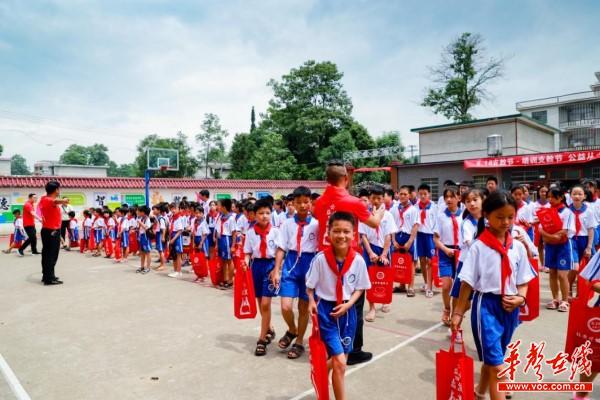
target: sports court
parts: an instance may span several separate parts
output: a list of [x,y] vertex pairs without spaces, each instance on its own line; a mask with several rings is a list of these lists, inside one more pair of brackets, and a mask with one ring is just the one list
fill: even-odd
[[[279,400],[290,399],[312,399],[308,356],[291,362],[272,344],[266,357],[253,356],[259,320],[236,320],[233,315],[232,292],[213,289],[209,283],[197,284],[193,273],[186,273],[181,280],[169,279],[166,272],[154,272],[143,276],[135,273],[137,257],[126,265],[73,252],[61,252],[56,274],[65,281],[65,285],[45,287],[40,284],[41,273],[39,256],[2,255],[0,259],[0,354],[31,399],[215,399],[222,398]],[[375,357],[371,363],[349,367],[347,379],[349,399],[435,399],[435,352],[448,346],[447,329],[439,324],[441,295],[428,300],[421,294],[410,300],[403,294],[395,294],[391,314],[378,313],[376,321],[365,325],[365,350],[373,352]],[[515,336],[524,342],[547,340],[545,355],[553,356],[563,347],[567,315],[542,309],[540,318],[519,328]],[[546,399],[569,398],[569,393],[557,394],[515,394],[515,399]],[[275,299],[273,318],[278,338],[286,331]],[[5,375],[0,380],[0,399],[15,399]],[[469,353],[476,357],[468,321],[464,325]],[[549,300],[545,273],[542,291],[542,304]],[[546,374],[546,381],[565,381],[567,376],[553,378]],[[536,380],[532,374],[528,380],[522,377],[520,381]],[[0,246],[7,245],[4,237]]]

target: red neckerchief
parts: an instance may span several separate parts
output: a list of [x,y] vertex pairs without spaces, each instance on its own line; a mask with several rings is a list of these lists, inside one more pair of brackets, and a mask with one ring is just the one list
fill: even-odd
[[95,228],[95,222],[100,218],[97,216],[95,217],[94,218],[92,224],[92,228],[96,229]]
[[579,233],[582,225],[580,217],[582,213],[586,211],[587,208],[585,204],[582,204],[582,207],[579,209],[575,209],[574,203],[570,208],[573,213],[574,213],[575,217],[576,232],[575,235],[577,236]]
[[227,213],[229,214],[222,214],[220,220],[220,235],[223,236],[224,226],[224,225],[227,221],[229,218],[231,214]]
[[218,213],[215,209],[215,211],[209,211],[208,216],[209,214],[209,217],[213,219],[213,224],[216,220],[218,215]]
[[267,237],[270,231],[272,226],[269,222],[266,227],[264,229],[259,226],[258,224],[254,226],[255,233],[260,236],[260,258],[267,258]]
[[296,238],[297,250],[297,256],[299,259],[301,252],[301,241],[303,236],[304,230],[304,226],[310,224],[311,220],[311,216],[307,216],[305,220],[299,220],[296,214],[294,218],[295,221],[298,226]]
[[332,247],[328,247],[323,251],[328,265],[331,271],[335,274],[336,278],[336,301],[337,305],[343,304],[343,277],[348,271],[354,260],[356,253],[352,247],[350,247],[347,255],[344,261],[341,271],[339,270],[337,262]]
[[506,282],[509,280],[512,274],[512,270],[507,252],[512,245],[512,237],[510,232],[506,232],[505,241],[505,246],[486,228],[478,238],[480,241],[493,250],[497,251],[501,257],[501,294],[504,295]]
[[452,212],[448,209],[446,207],[445,214],[451,218],[453,230],[453,244],[456,248],[457,247],[459,243],[459,229],[458,222],[456,218],[456,213],[460,214],[460,210],[458,208],[456,212],[457,213]]
[[[522,227],[526,230],[527,230],[530,228],[530,224],[526,221],[521,220],[517,218],[516,219],[516,224]],[[527,202],[522,201],[520,206],[517,207],[517,213],[521,208],[525,207],[526,203]]]
[[428,200],[424,203],[420,201],[418,203],[419,208],[421,211],[420,215],[421,223],[422,224],[426,223],[425,222],[426,216],[426,211],[429,207],[432,201]]
[[405,207],[402,206],[402,204],[399,204],[398,210],[399,212],[399,216],[401,223],[400,229],[403,224],[404,224],[404,216],[405,212],[413,205],[409,201],[407,206]]

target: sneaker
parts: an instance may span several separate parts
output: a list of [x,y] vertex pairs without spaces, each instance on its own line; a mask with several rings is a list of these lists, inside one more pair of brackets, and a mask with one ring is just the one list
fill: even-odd
[[351,352],[348,356],[347,365],[353,365],[362,363],[367,362],[371,360],[373,356],[372,353],[359,350],[360,351]]
[[26,255],[21,251],[19,249],[18,254],[19,257],[23,257]]
[[149,268],[145,268],[141,270],[142,275],[143,274],[148,274],[146,273],[150,272],[150,269]]
[[143,270],[143,268],[139,268],[134,272],[139,273],[141,273]]
[[425,297],[427,298],[431,298],[435,295],[434,294],[432,290],[426,290],[425,293]]
[[175,278],[180,278],[182,274],[180,273],[182,272],[173,272],[167,275],[170,277]]
[[420,291],[422,292],[426,292],[427,291],[425,283],[424,285],[423,283],[420,287]]

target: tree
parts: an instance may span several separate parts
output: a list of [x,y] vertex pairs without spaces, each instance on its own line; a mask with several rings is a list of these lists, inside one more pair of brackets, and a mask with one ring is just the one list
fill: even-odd
[[293,179],[297,166],[296,161],[289,149],[286,148],[283,138],[278,133],[267,133],[264,137],[263,143],[253,155],[248,165],[249,169],[252,173],[254,179],[263,179],[286,180]]
[[115,177],[136,177],[136,168],[134,163],[125,164],[117,165],[114,161],[109,161],[108,165],[109,167],[107,173],[108,176]]
[[11,157],[11,175],[31,175],[31,173],[28,168],[26,161],[26,159],[22,156],[18,154],[16,154]]
[[351,99],[343,88],[341,81],[343,75],[332,62],[316,62],[310,59],[298,68],[294,68],[279,81],[271,80],[268,84],[273,90],[273,98],[269,103],[267,114],[262,118],[260,126],[272,132],[277,133],[284,139],[284,143],[298,162],[308,169],[309,177],[322,176],[323,166],[320,162],[319,150],[327,148],[330,144],[330,139],[353,122],[351,115],[352,109]]
[[63,153],[59,158],[60,163],[74,165],[88,165],[101,166],[108,165],[110,160],[108,153],[108,149],[105,145],[96,143],[90,146],[84,146],[76,144],[71,144]]
[[249,179],[253,177],[252,173],[249,168],[249,164],[252,157],[257,151],[258,147],[254,138],[254,133],[238,133],[234,137],[229,154],[229,158],[231,161],[231,172],[228,177],[231,179]]
[[331,138],[329,146],[322,150],[319,154],[320,160],[323,165],[332,160],[342,160],[345,152],[352,151],[356,151],[357,149],[351,134],[348,130],[341,131]]
[[250,132],[252,132],[256,129],[255,118],[256,120],[255,114],[255,110],[253,105],[251,112],[251,123]]
[[161,137],[155,134],[147,136],[141,140],[137,147],[138,154],[135,160],[135,172],[137,176],[143,176],[147,167],[147,147],[160,148],[167,148],[179,150],[179,171],[154,171],[154,176],[159,177],[193,177],[199,167],[198,160],[193,156],[191,147],[187,144],[187,136],[180,131],[173,137]]
[[485,50],[482,37],[478,34],[464,33],[443,50],[441,63],[436,68],[430,68],[433,80],[438,85],[433,88],[428,88],[427,94],[420,105],[432,108],[434,113],[442,115],[457,122],[465,122],[473,119],[471,112],[474,107],[480,104],[482,100],[490,99],[490,95],[486,88],[489,83],[502,76],[504,69],[504,59],[488,58],[484,56]]
[[[201,126],[202,132],[196,135],[196,141],[200,144],[201,148],[199,152],[199,158],[205,166],[205,176],[208,176],[209,161],[216,161],[215,157],[220,157],[224,156],[225,152],[224,138],[228,136],[228,132],[221,127],[219,117],[216,115],[211,113],[207,113]],[[220,150],[215,153],[214,149]]]
[[3,146],[4,145],[0,144],[0,157],[2,155],[3,151]]

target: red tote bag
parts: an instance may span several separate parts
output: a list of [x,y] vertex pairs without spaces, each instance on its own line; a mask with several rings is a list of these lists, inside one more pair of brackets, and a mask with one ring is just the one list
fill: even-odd
[[311,367],[311,378],[313,386],[315,390],[317,400],[329,400],[329,385],[327,363],[327,351],[325,345],[321,339],[317,315],[312,313],[311,317],[312,321],[312,333],[309,339],[309,347],[310,351],[309,356]]
[[237,319],[252,319],[256,317],[257,313],[257,307],[251,269],[242,265],[235,271],[234,294],[234,314]]
[[194,249],[192,249],[192,253],[190,254],[191,262],[193,270],[196,275],[198,279],[208,277],[208,268],[207,261],[205,255],[202,251],[197,251]]
[[129,245],[130,253],[134,254],[135,253],[139,250],[138,240],[137,239],[137,235],[135,231],[131,231],[129,234]]
[[[592,363],[592,371],[600,371],[600,307],[590,307],[587,298],[578,297],[571,303],[567,328],[567,334],[565,346],[565,352],[571,355],[575,348],[582,345],[589,339],[593,353],[587,357]],[[593,298],[592,303],[595,303],[597,296],[589,296]],[[588,292],[592,290],[588,286]]]
[[407,252],[393,252],[391,262],[393,266],[394,272],[393,281],[398,283],[405,284],[410,284],[412,280],[413,276],[413,268],[412,266],[413,262],[411,254]]
[[95,249],[96,247],[94,231],[95,230],[91,229],[90,238],[89,236],[88,243],[88,248],[91,250]]
[[80,241],[79,245],[80,253],[84,253],[86,246],[86,240],[82,238]]
[[551,208],[539,208],[536,214],[543,229],[548,233],[553,234],[561,230],[563,225],[558,212],[555,208],[549,207]]
[[456,336],[456,332],[453,332],[449,350],[444,350],[440,349],[436,354],[436,400],[443,400],[455,399],[468,400],[474,400],[474,364],[473,359],[466,354],[464,343],[463,342],[461,351],[455,352]]
[[113,249],[113,242],[109,235],[104,240],[104,248],[106,256],[110,257],[111,255],[112,257]]
[[368,269],[369,277],[371,284],[371,289],[367,289],[367,300],[373,303],[384,304],[390,304],[392,300],[393,285],[394,269],[389,266],[385,267],[383,266],[371,265]]
[[223,282],[224,278],[223,277],[223,273],[222,269],[221,260],[215,253],[213,256],[208,262],[210,272],[210,276],[213,286],[216,286]]
[[519,321],[532,321],[539,317],[540,305],[540,294],[539,271],[539,265],[537,259],[529,259],[530,262],[535,271],[538,272],[538,276],[529,282],[527,291],[526,302],[525,306],[520,307],[519,314]]
[[115,259],[117,260],[121,260],[122,258],[122,246],[121,239],[117,239],[115,242],[114,251]]
[[441,281],[439,275],[439,258],[436,254],[433,258],[432,256],[430,263],[431,263],[433,287],[434,285],[437,289],[441,287]]

